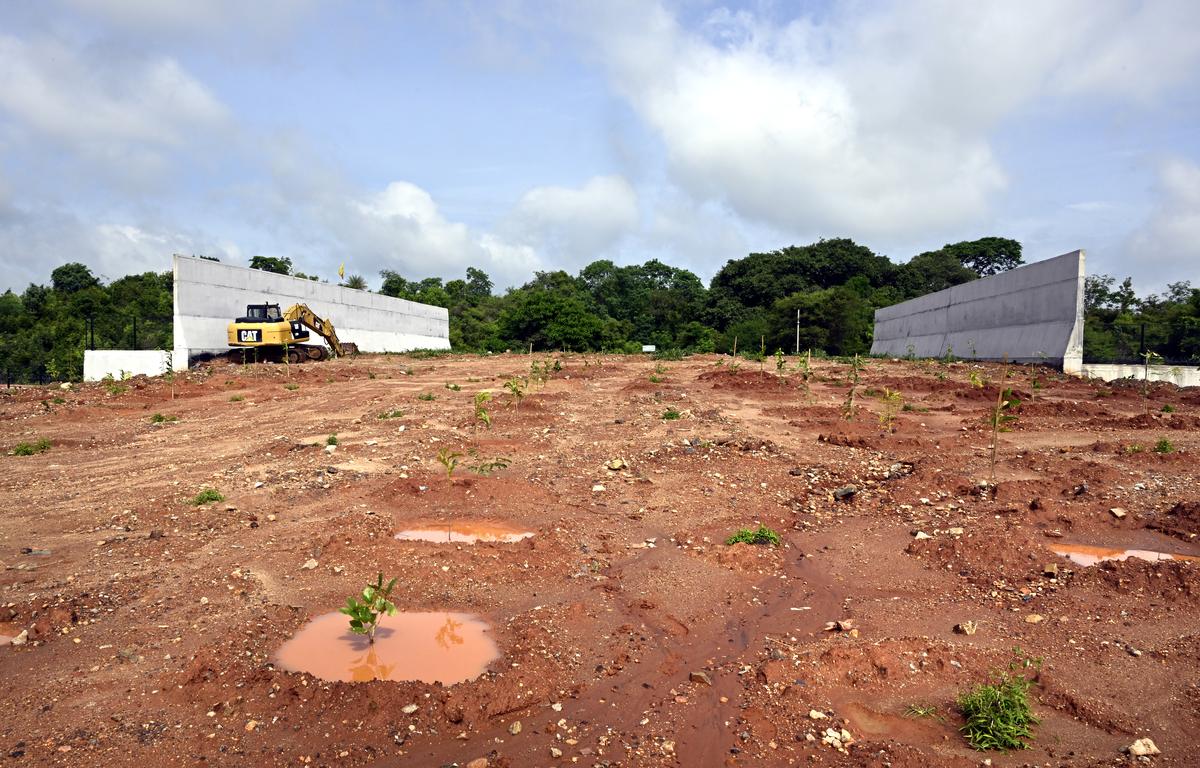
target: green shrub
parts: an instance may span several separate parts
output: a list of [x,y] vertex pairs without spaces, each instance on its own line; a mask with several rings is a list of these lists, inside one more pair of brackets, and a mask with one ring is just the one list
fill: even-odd
[[192,499],[191,504],[195,506],[223,501],[225,498],[220,492],[212,488],[204,488]]
[[404,412],[399,409],[393,409],[389,411],[385,411],[378,416],[378,419],[383,420],[383,419],[400,418],[404,416]]
[[419,400],[426,401],[432,401],[436,400],[436,396],[432,393],[423,392],[417,396]]
[[326,446],[335,446],[339,444],[338,438],[336,433],[329,435],[326,440]]
[[959,695],[956,704],[966,720],[960,731],[975,750],[1008,750],[1029,748],[1024,739],[1032,738],[1032,727],[1040,722],[1032,712],[1028,699],[1028,692],[1032,682],[1023,676],[1004,673],[989,683],[978,685],[969,691]]
[[65,397],[57,396],[52,399],[51,403],[58,405],[65,404],[66,402]]
[[160,413],[156,413],[150,418],[150,423],[157,424],[179,421],[179,417],[175,415],[164,415]]
[[778,533],[761,524],[756,530],[746,528],[740,529],[728,538],[725,543],[729,545],[740,543],[777,546],[781,545],[781,538]]
[[243,395],[233,395],[229,398],[229,402],[240,402],[245,399]]
[[299,389],[301,385],[293,383],[285,384],[284,388],[290,391],[294,391]]
[[1175,450],[1173,443],[1166,438],[1161,438],[1156,443],[1153,449],[1154,452],[1162,454],[1170,453]]
[[17,444],[11,451],[11,455],[18,456],[29,456],[44,452],[50,448],[51,444],[49,440],[43,438],[32,442],[22,442]]
[[[1175,408],[1170,404],[1164,404],[1161,409],[1161,412],[1166,413],[1171,413],[1175,412]],[[56,397],[56,403],[58,400]]]
[[457,384],[453,383],[445,383],[445,388],[452,391],[456,391],[456,392],[461,390],[461,386]]
[[676,420],[680,419],[682,414],[678,411],[672,408],[670,408],[664,412],[661,417],[664,420]]

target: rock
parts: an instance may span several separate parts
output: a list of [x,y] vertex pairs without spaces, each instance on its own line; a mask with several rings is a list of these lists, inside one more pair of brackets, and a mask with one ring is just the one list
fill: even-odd
[[1138,757],[1158,755],[1162,753],[1152,740],[1148,738],[1141,738],[1132,743],[1125,751],[1130,755]]
[[563,753],[561,749],[551,746],[549,750],[551,757],[556,758],[561,758]]
[[1038,614],[1029,614],[1024,619],[1026,623],[1032,624],[1036,624],[1041,623],[1044,619],[1044,617]]
[[815,720],[826,719],[829,717],[823,712],[811,708],[808,714],[809,718]]
[[703,684],[710,686],[713,684],[710,676],[705,671],[692,671],[689,675],[689,681],[694,683]]
[[806,474],[804,469],[800,467],[795,467],[789,470],[789,476],[803,476]]
[[1053,577],[1058,577],[1058,563],[1049,563],[1044,566],[1043,571],[1043,575]]
[[591,487],[593,492],[601,492],[605,491],[605,486],[602,484],[595,484]]
[[466,768],[488,768],[489,762],[486,757],[480,757],[471,761],[466,764]]
[[517,720],[512,722],[509,726],[508,731],[511,735],[516,735],[520,734],[522,730],[522,726],[521,721]]
[[951,527],[947,529],[947,534],[955,536],[962,536],[965,532],[964,528],[960,527]]
[[10,644],[14,646],[21,646],[26,644],[28,640],[28,629],[23,629],[19,634],[12,638]]
[[605,465],[610,471],[618,471],[628,466],[624,460],[620,458],[614,458]]
[[414,703],[409,704],[404,706],[401,710],[404,714],[410,714],[414,713],[419,709],[418,705]]
[[1126,509],[1118,507],[1114,507],[1109,510],[1110,514],[1115,518],[1119,520],[1124,518],[1127,514]]
[[150,530],[148,538],[154,540],[161,539],[165,537],[165,532],[161,530]]
[[970,636],[975,635],[978,629],[978,624],[973,621],[966,621],[958,624],[954,625],[953,629],[956,633]]
[[312,570],[317,568],[319,564],[316,559],[310,558],[301,566],[301,569],[306,570]]
[[258,724],[258,722],[254,720],[249,720],[244,727],[245,731],[250,732],[254,731]]
[[858,490],[855,486],[849,485],[836,489],[833,493],[834,498],[839,501],[852,499]]
[[927,540],[933,537],[923,531],[917,530],[913,535],[915,540],[919,541],[923,540]]
[[337,449],[337,445],[326,445],[324,450],[328,455],[333,455]]

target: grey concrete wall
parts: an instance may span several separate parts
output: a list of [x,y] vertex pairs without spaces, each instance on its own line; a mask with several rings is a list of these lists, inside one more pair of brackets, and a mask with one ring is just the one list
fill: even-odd
[[1084,252],[1079,250],[877,310],[871,354],[939,358],[951,349],[958,358],[1022,362],[1043,362],[1059,365],[1067,372],[1077,373],[1082,365],[1084,266]]
[[[448,310],[378,294],[185,256],[175,255],[174,263],[174,368],[185,369],[191,355],[227,351],[227,326],[232,320],[245,314],[246,305],[256,303],[279,303],[283,309],[295,303],[305,303],[321,317],[332,322],[341,341],[356,343],[362,352],[398,352],[421,348],[449,349]],[[312,344],[320,339],[314,335]]]
[[86,350],[84,356],[83,381],[99,381],[109,376],[118,380],[128,376],[144,375],[149,376],[160,376],[168,371],[170,353],[163,350]]
[[1140,364],[1083,364],[1081,373],[1083,377],[1100,379],[1107,381],[1129,378],[1138,380],[1163,381],[1169,382],[1181,387],[1200,387],[1200,367],[1186,366],[1151,365],[1147,367]]

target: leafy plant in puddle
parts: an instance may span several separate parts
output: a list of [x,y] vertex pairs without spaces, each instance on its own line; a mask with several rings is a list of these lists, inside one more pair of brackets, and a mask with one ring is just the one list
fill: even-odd
[[755,545],[763,545],[778,546],[782,543],[778,533],[762,524],[756,529],[743,528],[739,530],[724,541],[728,545],[743,543]]
[[347,604],[338,611],[348,616],[351,632],[367,636],[369,643],[373,644],[380,621],[384,615],[394,615],[397,607],[389,599],[397,579],[393,578],[384,586],[383,576],[380,572],[375,583],[368,583],[361,593],[361,599],[354,596],[347,598]]

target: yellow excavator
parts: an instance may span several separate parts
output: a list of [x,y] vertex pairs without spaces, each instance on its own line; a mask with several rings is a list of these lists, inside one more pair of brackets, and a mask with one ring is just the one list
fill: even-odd
[[[279,304],[248,304],[246,314],[228,325],[228,344],[235,349],[228,355],[232,360],[237,354],[246,359],[248,350],[254,350],[254,360],[299,363],[309,360],[324,360],[331,352],[335,358],[358,352],[356,344],[340,342],[332,323],[320,317],[304,304],[295,304],[281,312]],[[305,344],[310,338],[308,328],[317,333],[329,346],[328,351],[325,346]]]

